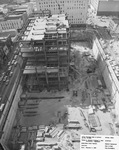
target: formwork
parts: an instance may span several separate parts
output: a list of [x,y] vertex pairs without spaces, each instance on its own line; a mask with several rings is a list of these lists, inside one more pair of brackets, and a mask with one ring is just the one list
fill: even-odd
[[[69,64],[70,52],[70,31],[69,26],[66,26],[64,22],[66,21],[64,17],[66,16],[62,16],[62,21],[57,21],[60,16],[54,17],[56,18],[49,18],[46,21],[44,33],[43,34],[45,35],[40,34],[39,37],[42,36],[44,37],[41,40],[37,35],[37,39],[31,39],[30,41],[24,40],[21,41],[22,45],[21,51],[23,59],[24,59],[25,66],[23,69],[23,81],[25,89],[25,90],[32,91],[47,89],[47,90],[56,89],[60,90],[68,87]],[[33,37],[34,33],[36,35],[38,34],[36,29],[36,31],[31,33]],[[33,23],[32,19],[29,24]],[[28,26],[27,29],[29,29]]]

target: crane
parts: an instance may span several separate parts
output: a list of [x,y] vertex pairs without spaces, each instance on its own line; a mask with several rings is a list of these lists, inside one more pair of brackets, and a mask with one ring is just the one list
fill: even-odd
[[60,5],[57,1],[58,0],[55,0],[58,6],[59,12],[60,15],[62,13]]

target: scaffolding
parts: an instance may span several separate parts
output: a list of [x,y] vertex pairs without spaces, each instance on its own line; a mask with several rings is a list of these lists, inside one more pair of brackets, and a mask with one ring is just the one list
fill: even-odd
[[[60,90],[66,88],[68,88],[68,81],[69,69],[70,49],[70,29],[64,24],[60,24],[60,22],[56,23],[57,18],[56,19],[56,15],[54,20],[54,18],[48,18],[47,24],[46,22],[47,27],[47,29],[45,25],[45,30],[43,38],[39,40],[39,37],[37,40],[31,39],[30,41],[26,39],[21,41],[24,46],[21,49],[22,56],[24,60],[25,64],[26,63],[24,68],[23,69],[23,79],[25,84],[26,90],[31,91],[41,91],[45,89],[50,90]],[[32,35],[36,33],[37,34],[38,34],[37,30],[36,32],[34,31]],[[58,16],[59,19],[61,17],[59,16]],[[41,31],[40,32],[42,35]]]

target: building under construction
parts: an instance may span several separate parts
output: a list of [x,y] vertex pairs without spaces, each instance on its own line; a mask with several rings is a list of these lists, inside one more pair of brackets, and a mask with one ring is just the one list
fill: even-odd
[[50,90],[53,89],[57,89],[59,90],[63,88],[67,88],[68,86],[69,63],[70,51],[70,30],[68,22],[65,15],[64,14],[60,15],[52,15],[51,17],[35,18],[31,18],[29,23],[24,32],[21,38],[21,45],[20,43],[22,56],[23,57],[25,64],[25,68],[23,68],[23,76],[24,90],[31,91],[41,91],[44,89]]

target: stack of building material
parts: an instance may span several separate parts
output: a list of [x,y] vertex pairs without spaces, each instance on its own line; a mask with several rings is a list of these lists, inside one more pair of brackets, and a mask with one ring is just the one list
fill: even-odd
[[89,127],[90,131],[95,131],[96,133],[97,129],[99,131],[103,130],[102,129],[100,120],[98,116],[94,114],[89,114],[88,117]]
[[42,130],[38,130],[37,132],[37,136],[36,141],[43,142],[45,139],[44,133],[46,133]]
[[40,125],[39,128],[39,130],[45,130],[45,125]]
[[26,132],[27,130],[27,128],[26,127],[22,127],[21,130],[21,132]]
[[58,135],[57,133],[57,138],[60,138],[61,136],[64,132],[62,129],[61,131],[59,131]]
[[53,139],[56,135],[57,137],[57,135],[59,131],[58,127],[57,129],[56,127],[50,134]]
[[38,142],[36,143],[36,147],[47,146],[53,146],[57,145],[57,142],[52,142],[54,141],[50,142],[52,141],[48,142]]
[[82,126],[81,128],[80,124],[71,123],[67,123],[69,124],[64,127],[67,129],[82,129]]

